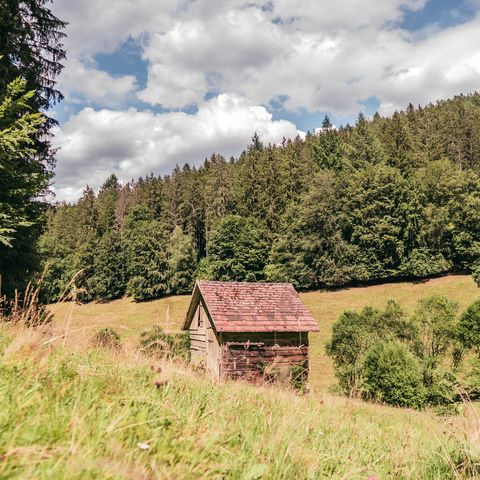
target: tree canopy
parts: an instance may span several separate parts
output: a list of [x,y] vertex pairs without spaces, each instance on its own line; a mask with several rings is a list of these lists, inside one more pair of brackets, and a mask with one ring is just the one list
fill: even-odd
[[[412,106],[389,117],[374,116],[371,120],[360,114],[355,125],[335,128],[327,117],[321,129],[302,138],[286,139],[279,145],[265,145],[257,134],[238,159],[226,159],[215,153],[199,167],[178,166],[167,176],[149,176],[121,185],[114,176],[107,179],[97,195],[91,192],[73,205],[59,204],[49,212],[49,227],[42,240],[45,260],[57,265],[47,279],[57,285],[65,282],[65,268],[91,269],[87,250],[83,259],[73,260],[88,242],[95,242],[115,230],[121,239],[121,251],[116,257],[120,265],[132,253],[127,238],[137,241],[127,218],[140,207],[148,210],[149,221],[155,222],[155,241],[165,257],[160,275],[165,286],[156,290],[156,294],[185,292],[196,276],[237,281],[289,281],[302,289],[335,287],[362,282],[374,282],[398,279],[417,279],[455,271],[480,271],[480,94],[476,93],[416,108]],[[141,257],[150,250],[150,243],[137,243],[136,256]],[[127,267],[125,278],[127,283],[131,280]]]

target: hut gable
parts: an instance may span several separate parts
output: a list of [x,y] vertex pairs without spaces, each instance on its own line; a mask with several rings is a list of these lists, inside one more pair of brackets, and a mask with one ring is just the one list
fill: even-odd
[[183,328],[187,330],[191,325],[198,303],[202,302],[217,332],[310,332],[319,330],[317,324],[301,301],[298,294],[291,284],[285,283],[260,283],[205,281],[198,281],[195,286],[190,307]]

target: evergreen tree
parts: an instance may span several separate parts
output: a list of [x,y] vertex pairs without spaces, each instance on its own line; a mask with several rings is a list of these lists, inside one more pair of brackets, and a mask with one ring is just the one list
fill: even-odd
[[63,31],[67,24],[56,18],[48,7],[50,0],[2,0],[0,11],[0,53],[2,57],[0,61],[0,91],[5,91],[7,85],[16,78],[21,77],[26,81],[26,89],[36,92],[29,103],[34,111],[45,110],[53,104],[63,98],[61,92],[55,88],[55,80],[63,68],[61,62],[65,57],[62,40],[65,36]]
[[[240,158],[227,160],[215,154],[199,168],[176,167],[171,175],[162,178],[149,175],[119,187],[111,177],[96,197],[90,190],[74,206],[56,205],[49,213],[48,228],[40,243],[45,262],[54,264],[46,280],[45,290],[55,297],[78,267],[84,269],[77,281],[93,292],[90,279],[95,277],[95,247],[103,236],[118,231],[131,266],[137,256],[144,265],[126,276],[127,281],[135,277],[139,290],[150,289],[149,298],[187,287],[190,276],[185,259],[196,257],[202,267],[198,270],[203,276],[228,279],[264,279],[293,282],[299,288],[314,288],[393,278],[420,278],[455,270],[480,270],[479,197],[480,148],[477,144],[480,121],[480,93],[459,97],[422,108],[409,107],[387,119],[376,114],[371,121],[360,115],[357,125],[334,129],[326,118],[322,133],[283,141],[281,145],[263,145],[257,134]],[[157,272],[146,281],[143,276],[146,270]],[[145,230],[144,241],[137,232],[137,226]],[[270,254],[265,266],[266,250]]]
[[26,80],[17,79],[8,85],[0,98],[0,266],[3,293],[11,295],[14,289],[22,287],[28,276],[32,274],[37,265],[36,247],[35,243],[44,220],[44,205],[39,198],[48,185],[49,175],[44,175],[43,165],[35,158],[34,140],[44,120],[43,116],[29,107],[34,92],[26,92]]
[[166,236],[166,228],[159,222],[153,219],[153,213],[143,206],[139,206],[129,214],[126,224],[125,241],[126,269],[128,278],[127,289],[127,294],[137,301],[150,300],[160,297],[168,292],[169,284],[169,271]]
[[321,130],[317,136],[314,144],[313,145],[314,155],[316,163],[320,169],[330,169],[337,170],[341,168],[342,164],[342,152],[340,140],[338,132],[331,123],[329,117],[326,115],[323,121]]
[[168,254],[169,274],[169,292],[176,294],[187,294],[191,293],[195,280],[197,265],[197,261],[195,251],[192,244],[192,238],[184,233],[180,227],[176,227],[173,232],[169,240]]
[[[0,146],[2,162],[9,162],[9,167],[1,174],[0,197],[0,216],[7,225],[0,225],[0,230],[5,227],[9,245],[0,246],[0,271],[3,276],[4,293],[11,294],[14,288],[22,288],[30,276],[38,270],[39,260],[37,248],[37,241],[44,225],[46,205],[43,198],[52,174],[54,151],[50,143],[50,129],[55,122],[47,117],[41,117],[38,112],[44,112],[63,96],[55,87],[55,81],[62,68],[61,62],[65,55],[61,41],[64,35],[62,31],[66,24],[55,17],[47,7],[48,0],[3,0],[0,4],[0,103],[0,128],[2,138],[8,142],[11,135],[17,135],[17,146],[4,144]],[[21,226],[15,218],[23,218]],[[14,128],[9,133],[9,126]],[[16,212],[13,216],[10,209]]]
[[208,245],[210,233],[219,219],[223,217],[233,209],[232,202],[233,193],[232,192],[232,179],[231,172],[232,168],[222,156],[214,154],[206,161],[202,172],[203,184],[203,196],[202,203],[205,209],[205,240]]
[[354,252],[344,239],[341,214],[341,199],[338,194],[337,180],[333,172],[323,172],[315,178],[315,182],[309,193],[303,196],[299,206],[293,205],[283,218],[282,227],[273,245],[270,255],[269,264],[266,269],[267,279],[271,281],[293,281],[297,287],[304,288],[339,285],[347,283],[354,278]]
[[258,281],[264,279],[264,269],[268,253],[263,231],[256,221],[236,215],[228,215],[220,221],[212,235],[208,249],[209,253],[207,270],[209,278],[216,280],[231,281]]
[[344,177],[340,188],[343,196],[344,228],[345,238],[357,251],[355,273],[357,280],[368,280],[386,278],[396,275],[402,262],[417,245],[419,219],[421,212],[421,206],[416,193],[397,169],[383,165],[369,165],[363,169]]
[[93,270],[93,274],[88,283],[90,293],[93,298],[104,300],[109,300],[119,298],[125,293],[126,286],[125,273],[125,261],[122,240],[118,232],[112,229],[101,237],[96,246],[94,251]]
[[385,159],[385,155],[381,143],[375,134],[373,129],[362,112],[358,117],[355,129],[352,132],[348,142],[346,151],[350,164],[356,168],[383,162]]
[[100,235],[108,232],[113,229],[115,222],[115,214],[118,195],[120,187],[117,177],[112,173],[107,179],[101,187],[97,197],[96,206],[98,214],[98,231]]

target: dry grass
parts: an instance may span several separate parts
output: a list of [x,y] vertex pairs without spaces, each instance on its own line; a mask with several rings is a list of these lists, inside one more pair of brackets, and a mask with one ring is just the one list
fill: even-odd
[[379,479],[458,479],[477,478],[478,420],[471,412],[446,420],[428,413],[368,404],[323,393],[300,396],[291,391],[270,386],[256,387],[238,382],[213,383],[205,376],[177,363],[162,362],[162,388],[155,388],[156,374],[150,367],[151,361],[135,350],[124,349],[118,353],[99,349],[74,352],[52,340],[51,332],[14,327],[0,327],[0,452],[0,478],[63,479],[257,479],[323,478],[356,480]]
[[[358,480],[377,479],[477,479],[480,471],[480,421],[478,409],[467,403],[459,416],[443,418],[433,414],[364,403],[357,400],[332,396],[324,388],[332,377],[330,366],[323,357],[323,345],[338,314],[346,308],[360,308],[368,304],[382,306],[390,297],[412,310],[418,298],[435,293],[444,294],[466,307],[478,294],[469,277],[455,276],[414,285],[410,283],[350,289],[336,292],[312,292],[301,295],[322,328],[322,332],[312,339],[312,371],[315,384],[321,387],[307,396],[298,396],[294,392],[276,387],[256,387],[238,382],[214,383],[201,373],[182,364],[163,360],[151,370],[152,361],[136,348],[140,331],[159,323],[167,330],[178,329],[188,304],[189,297],[172,297],[154,302],[137,304],[126,299],[104,304],[81,305],[67,303],[49,307],[57,319],[53,323],[30,329],[22,322],[0,326],[0,478],[69,479],[261,479],[322,478]],[[117,329],[124,339],[121,350],[92,348],[91,337],[99,329],[107,326]]]
[[[359,309],[367,305],[383,307],[390,298],[400,303],[408,311],[412,311],[418,299],[434,294],[444,295],[458,302],[462,309],[471,303],[480,295],[480,291],[469,275],[453,275],[422,282],[407,282],[345,289],[336,291],[319,291],[302,293],[301,298],[309,309],[321,328],[320,333],[311,335],[311,347],[310,354],[311,370],[310,383],[313,388],[325,392],[335,381],[331,361],[325,354],[324,347],[331,335],[331,329],[334,322],[345,309]],[[118,330],[124,342],[132,347],[138,343],[139,333],[159,323],[165,330],[178,330],[183,322],[190,300],[188,296],[176,296],[150,302],[136,303],[127,298],[107,303],[93,303],[82,305],[71,302],[63,303],[50,307],[56,318],[56,325],[60,330],[66,328],[70,332],[69,337],[74,343],[83,342],[85,338],[90,338],[99,328],[110,327]]]

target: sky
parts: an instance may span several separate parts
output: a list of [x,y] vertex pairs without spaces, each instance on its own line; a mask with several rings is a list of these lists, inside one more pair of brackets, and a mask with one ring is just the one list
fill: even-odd
[[268,0],[54,0],[52,11],[61,19],[69,22],[65,44],[68,56],[57,84],[66,98],[49,113],[61,123],[55,129],[54,145],[58,148],[56,174],[53,190],[57,201],[76,201],[87,184],[97,190],[112,172],[123,182],[153,173],[159,175],[167,174],[178,164],[201,165],[214,151],[227,157],[239,155],[256,131],[265,143],[277,143],[319,128],[326,113],[336,125],[356,122],[357,113],[389,115],[411,103],[422,105],[458,94],[480,91],[480,0]]

